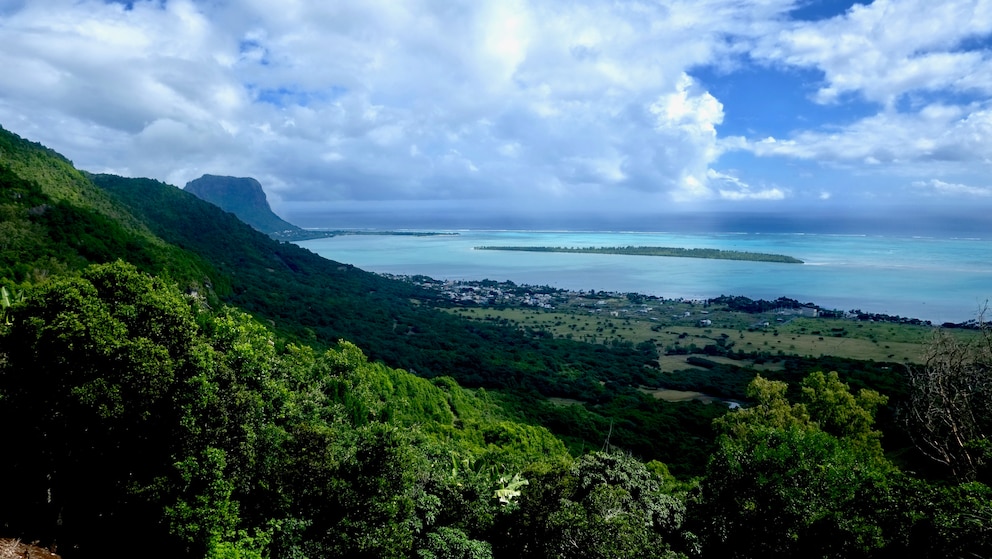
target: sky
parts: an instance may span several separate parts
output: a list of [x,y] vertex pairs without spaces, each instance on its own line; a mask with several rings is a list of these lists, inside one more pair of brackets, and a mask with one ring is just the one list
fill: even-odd
[[867,232],[871,229],[992,236],[992,0],[877,0],[870,3],[830,0],[594,0],[590,1],[302,0],[0,0],[0,126],[61,152],[83,170],[156,179],[179,186],[206,173],[257,178],[277,213],[304,227],[443,228],[575,228],[667,231],[678,228]]

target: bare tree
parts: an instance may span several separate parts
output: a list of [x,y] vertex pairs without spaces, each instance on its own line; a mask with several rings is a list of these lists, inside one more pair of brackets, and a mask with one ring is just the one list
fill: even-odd
[[992,433],[992,331],[984,319],[985,309],[979,315],[979,334],[970,338],[952,335],[945,331],[937,331],[927,347],[923,366],[909,367],[908,375],[910,394],[903,416],[916,446],[926,456],[947,468],[953,478],[959,481],[974,480],[989,453],[989,437]]

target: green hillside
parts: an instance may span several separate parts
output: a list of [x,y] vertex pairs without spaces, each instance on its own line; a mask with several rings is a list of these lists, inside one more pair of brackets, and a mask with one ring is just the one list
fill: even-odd
[[[466,320],[432,308],[439,295],[405,282],[390,280],[341,263],[332,262],[295,245],[274,241],[184,191],[150,180],[97,175],[92,178],[167,241],[200,255],[225,277],[225,301],[250,312],[283,334],[307,343],[326,344],[345,338],[366,350],[371,358],[427,377],[450,376],[465,386],[499,390],[518,417],[541,424],[566,437],[575,450],[599,448],[613,425],[613,443],[645,459],[663,459],[680,475],[701,471],[711,447],[702,441],[712,440],[711,420],[726,410],[693,402],[673,404],[660,402],[635,390],[640,384],[655,384],[659,373],[654,347],[625,345],[605,346],[549,337],[542,333]],[[598,408],[564,408],[549,403],[548,397],[571,398],[600,403]]]
[[[441,557],[913,557],[986,556],[992,549],[991,394],[992,358],[988,331],[968,342],[946,336],[933,343],[927,367],[894,372],[886,365],[836,359],[800,359],[764,371],[693,356],[706,377],[678,379],[687,389],[701,382],[743,397],[747,409],[731,412],[722,405],[658,400],[638,388],[663,384],[655,343],[584,343],[502,321],[475,322],[447,311],[437,292],[376,276],[267,237],[207,202],[158,181],[79,173],[60,155],[0,129],[0,303],[0,431],[8,450],[0,461],[0,478],[8,481],[0,506],[0,535],[57,547],[64,557],[164,556],[226,558]],[[885,444],[891,433],[913,440],[935,460],[926,475],[896,464]],[[120,545],[126,534],[141,534],[142,548]],[[924,464],[919,458],[902,457],[899,464]]]
[[155,235],[139,220],[95,185],[82,173],[74,169],[68,161],[40,145],[28,142],[0,128],[0,232],[3,238],[3,257],[0,263],[0,276],[9,288],[31,285],[57,274],[80,269],[88,264],[125,258],[144,271],[152,273],[168,273],[186,287],[202,289],[214,272],[206,262],[197,256],[167,243]]

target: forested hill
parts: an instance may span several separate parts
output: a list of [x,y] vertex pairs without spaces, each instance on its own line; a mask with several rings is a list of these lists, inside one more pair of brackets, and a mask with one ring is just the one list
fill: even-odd
[[[769,370],[788,382],[755,377],[756,372],[734,367],[728,382],[747,386],[747,409],[730,413],[715,404],[658,402],[636,388],[660,383],[655,344],[591,345],[505,325],[474,323],[436,309],[432,293],[319,257],[294,245],[274,241],[225,212],[175,187],[151,180],[82,174],[60,155],[0,129],[0,436],[5,446],[0,475],[7,483],[0,504],[0,536],[56,547],[65,559],[149,555],[187,558],[352,557],[469,558],[956,557],[987,556],[992,548],[992,479],[988,393],[980,393],[960,445],[946,444],[942,474],[929,480],[901,470],[884,454],[874,417],[888,399],[868,387],[854,392],[837,373]],[[992,357],[974,350],[992,345],[986,332],[983,346],[935,345],[934,351],[968,361],[945,361],[944,379],[963,369],[966,382],[990,368]],[[908,411],[929,410],[926,390],[912,389]],[[941,385],[953,395],[989,383]],[[141,548],[122,544],[130,534],[141,534]]]
[[[274,241],[237,221],[234,217],[174,187],[150,180],[94,175],[94,183],[107,190],[165,240],[189,250],[206,260],[222,277],[221,299],[248,311],[283,334],[308,343],[327,344],[342,338],[354,342],[372,358],[426,377],[451,376],[464,386],[494,389],[514,395],[506,401],[521,416],[569,436],[573,447],[599,448],[617,417],[626,419],[612,427],[614,444],[643,458],[664,460],[680,475],[701,471],[711,447],[712,433],[710,421],[725,410],[689,403],[667,404],[638,393],[636,386],[658,384],[657,352],[653,347],[605,346],[552,337],[500,325],[472,322],[431,307],[436,294],[408,283],[387,279],[344,264],[330,261],[296,245]],[[546,397],[562,397],[597,402],[605,406],[598,409],[563,409],[546,404]]]
[[[144,220],[155,233],[167,241],[192,252],[209,262],[223,279],[221,295],[225,301],[253,313],[280,331],[297,339],[327,344],[343,338],[364,347],[371,357],[427,376],[456,375],[478,386],[538,389],[528,373],[543,369],[553,371],[565,366],[550,359],[531,335],[516,330],[474,323],[422,305],[439,295],[410,283],[384,278],[349,265],[328,260],[293,244],[273,241],[225,213],[176,188],[148,179],[128,179],[107,175],[93,175],[93,181]],[[614,359],[623,367],[642,368],[643,359],[633,360],[634,351],[596,349],[597,364],[574,362],[566,365],[584,368],[609,367]],[[522,353],[526,368],[507,363],[503,353],[509,349]],[[581,353],[589,344],[552,339]]]
[[2,215],[3,258],[0,262],[0,278],[15,285],[28,284],[62,272],[77,270],[88,263],[125,258],[146,272],[157,273],[168,272],[191,288],[201,284],[213,273],[209,266],[197,256],[165,242],[150,231],[146,225],[90,181],[65,158],[39,144],[26,141],[0,127],[0,182],[3,186],[4,197],[0,202],[6,210]]
[[[231,304],[247,310],[288,339],[327,348],[341,339],[355,342],[374,359],[430,377],[448,375],[468,386],[496,389],[513,415],[554,428],[574,449],[598,448],[613,426],[612,443],[646,459],[664,459],[681,475],[700,471],[711,448],[712,432],[709,422],[720,410],[691,403],[667,405],[640,394],[635,387],[640,384],[656,384],[656,351],[625,346],[604,347],[522,331],[512,327],[471,322],[430,307],[437,294],[324,259],[294,245],[273,241],[215,206],[172,186],[151,180],[88,175],[104,188],[97,188],[62,157],[5,131],[7,161],[31,170],[29,176],[69,178],[51,182],[50,189],[66,199],[99,200],[104,213],[47,197],[37,184],[11,172],[8,192],[20,196],[12,201],[4,263],[4,284],[18,289],[93,263],[125,259],[147,273],[166,274],[185,290],[204,296],[210,305]],[[560,408],[547,403],[550,396],[610,404],[604,408]]]

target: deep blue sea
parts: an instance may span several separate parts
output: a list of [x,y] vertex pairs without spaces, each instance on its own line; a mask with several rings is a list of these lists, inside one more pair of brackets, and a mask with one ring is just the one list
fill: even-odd
[[[577,290],[598,290],[641,293],[670,298],[704,299],[721,295],[741,295],[756,299],[774,299],[782,296],[817,304],[825,308],[871,312],[942,322],[961,322],[975,318],[980,307],[992,297],[992,240],[812,234],[583,232],[509,231],[467,231],[447,236],[348,235],[297,243],[329,259],[350,264],[368,271],[405,275],[423,274],[438,279],[475,280],[488,279]],[[473,250],[484,245],[595,247],[608,246],[655,246],[718,249],[781,254],[804,260],[802,265],[684,258],[583,254],[511,252]]]

